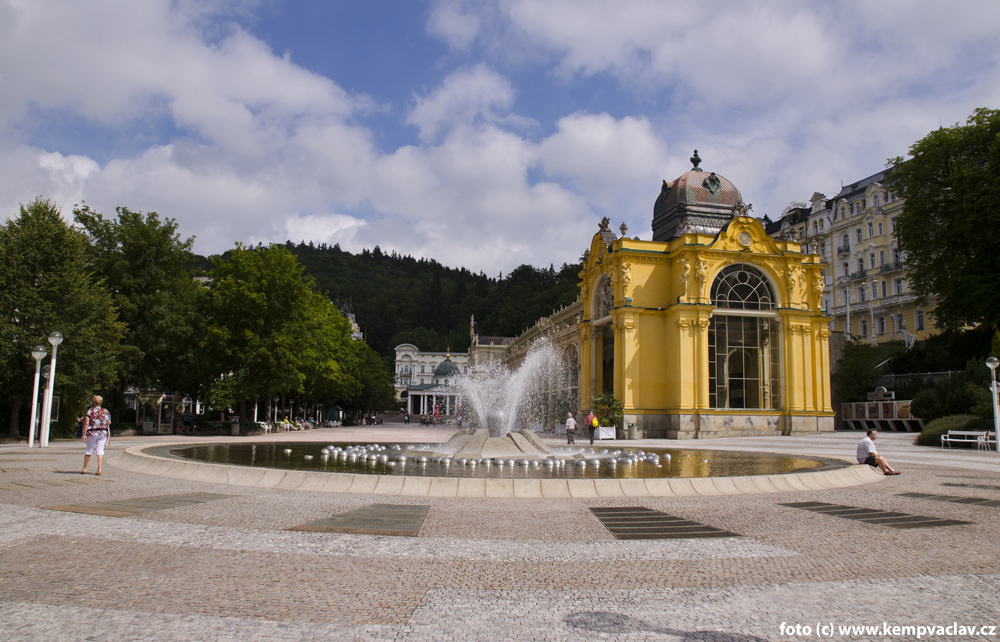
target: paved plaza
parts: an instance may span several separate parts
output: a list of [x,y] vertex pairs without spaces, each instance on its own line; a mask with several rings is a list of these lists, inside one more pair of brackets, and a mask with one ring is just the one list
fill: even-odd
[[[811,639],[882,640],[1000,639],[1000,454],[915,447],[913,435],[881,433],[876,445],[903,474],[843,488],[715,496],[518,498],[473,498],[322,492],[238,485],[140,473],[115,464],[127,448],[176,440],[159,436],[113,438],[102,477],[80,475],[83,447],[80,441],[54,441],[48,449],[0,445],[0,640],[163,640],[704,640],[719,641]],[[820,436],[729,439],[699,442],[614,442],[619,447],[652,446],[764,451],[852,459],[860,433],[838,433]],[[258,439],[339,442],[445,441],[453,431],[415,427],[321,429]],[[605,516],[650,510],[718,536],[618,540]],[[406,527],[393,534],[372,534],[340,528],[391,509]],[[245,441],[249,438],[197,437],[198,442]]]

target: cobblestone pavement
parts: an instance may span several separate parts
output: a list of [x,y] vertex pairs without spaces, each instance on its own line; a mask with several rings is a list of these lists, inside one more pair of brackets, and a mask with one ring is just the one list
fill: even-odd
[[[704,640],[717,641],[826,639],[857,640],[1000,640],[1000,592],[1000,556],[997,552],[1000,506],[901,494],[914,493],[975,500],[1000,500],[1000,454],[915,447],[912,435],[879,434],[879,450],[904,474],[871,484],[831,490],[711,497],[535,500],[373,496],[242,487],[139,474],[114,466],[124,448],[167,441],[167,437],[113,438],[102,477],[80,475],[82,443],[56,440],[46,449],[0,445],[0,639],[5,640],[505,640]],[[618,541],[588,509],[600,506],[641,506],[734,533],[738,537]],[[372,504],[412,504],[429,507],[417,537],[286,530]],[[682,444],[710,449],[758,450],[851,459],[860,433],[838,433],[825,436],[718,440]],[[450,430],[388,427],[371,429],[339,429],[267,436],[265,440],[352,441],[444,441]],[[786,506],[796,502],[815,502],[964,522],[957,525],[904,529]],[[106,503],[136,511],[125,517],[71,512],[55,508]],[[870,632],[840,630],[840,626],[875,626]],[[643,441],[626,445],[678,445]]]

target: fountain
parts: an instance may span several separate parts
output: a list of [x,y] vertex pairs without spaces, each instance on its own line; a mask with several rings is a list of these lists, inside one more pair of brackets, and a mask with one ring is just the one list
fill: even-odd
[[557,353],[549,341],[541,340],[534,344],[519,368],[513,372],[498,361],[484,365],[471,374],[458,379],[456,385],[472,410],[472,420],[479,428],[488,430],[490,438],[502,438],[512,433],[519,417],[539,415],[538,408],[533,408],[535,397],[529,393],[537,384],[549,377],[558,364]]
[[558,365],[557,353],[549,341],[541,340],[534,344],[517,371],[512,371],[499,362],[492,362],[478,369],[475,373],[458,378],[456,384],[469,408],[468,416],[473,427],[459,431],[447,442],[426,450],[414,451],[414,456],[449,457],[468,461],[495,458],[518,458],[530,466],[534,462],[555,456],[554,452],[543,443],[533,431],[517,427],[523,417],[539,417],[540,413],[537,394],[532,394]]
[[459,430],[444,444],[331,444],[305,443],[283,444],[233,444],[184,447],[166,446],[157,449],[170,456],[237,465],[386,476],[515,479],[625,479],[768,474],[839,467],[845,464],[814,458],[717,451],[713,452],[661,448],[615,449],[545,444],[536,433],[522,425],[538,425],[544,411],[541,383],[558,364],[557,353],[548,341],[539,341],[527,355],[521,366],[513,372],[496,362],[456,381],[466,407],[462,411],[472,427]]

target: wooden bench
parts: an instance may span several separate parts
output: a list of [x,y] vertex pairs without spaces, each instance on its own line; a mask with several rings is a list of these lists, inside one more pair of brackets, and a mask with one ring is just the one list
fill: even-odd
[[942,449],[947,444],[950,448],[953,443],[968,444],[976,444],[979,449],[990,449],[995,446],[995,437],[993,433],[982,431],[961,431],[949,430],[947,433],[941,436],[941,445]]

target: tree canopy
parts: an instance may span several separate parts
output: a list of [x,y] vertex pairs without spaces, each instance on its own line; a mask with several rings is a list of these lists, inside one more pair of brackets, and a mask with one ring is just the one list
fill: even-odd
[[[515,336],[539,318],[576,299],[579,265],[540,268],[524,265],[497,279],[376,248],[352,255],[336,246],[293,244],[236,248],[209,260],[190,253],[193,239],[181,237],[175,220],[120,207],[109,218],[85,205],[74,207],[75,226],[69,225],[52,202],[38,198],[0,228],[0,360],[0,407],[10,413],[10,435],[26,434],[27,414],[18,412],[30,400],[34,363],[29,351],[55,329],[66,335],[60,350],[55,393],[61,397],[60,428],[66,432],[93,392],[101,393],[112,413],[124,407],[128,391],[168,392],[209,402],[217,411],[262,401],[266,415],[277,398],[285,413],[292,398],[301,412],[315,402],[353,412],[377,411],[394,406],[392,356],[396,344],[411,341],[426,350],[467,349],[469,316],[475,315],[482,334]],[[365,340],[355,340],[345,312],[354,314]],[[207,287],[192,278],[208,275]]]
[[910,158],[898,157],[890,160],[889,189],[906,200],[897,222],[897,233],[912,287],[922,300],[935,299],[935,315],[938,325],[954,329],[981,323],[1000,329],[1000,288],[996,285],[1000,270],[1000,111],[980,108],[971,115],[965,124],[933,131],[910,147]]
[[[119,206],[116,218],[105,219],[103,215],[84,205],[74,208],[74,219],[89,237],[90,264],[110,293],[119,319],[126,326],[121,348],[124,362],[116,396],[120,398],[128,386],[166,390],[183,390],[190,394],[197,392],[201,379],[196,352],[201,333],[197,307],[203,289],[194,282],[188,266],[193,258],[190,249],[194,238],[182,239],[178,233],[176,221],[169,218],[161,220],[156,212],[142,214]],[[115,412],[118,408],[116,402],[107,399],[105,405]]]
[[469,319],[474,315],[482,335],[517,336],[539,319],[576,300],[579,294],[579,264],[564,265],[560,268],[522,265],[500,278],[474,273],[465,268],[449,268],[432,259],[419,259],[394,252],[386,253],[377,247],[354,255],[336,246],[286,243],[286,247],[296,255],[307,273],[314,278],[320,291],[353,311],[367,343],[383,357],[393,357],[396,344],[411,343],[426,351],[465,351],[469,344]]
[[68,427],[85,406],[89,394],[112,383],[119,375],[122,365],[120,342],[126,327],[118,320],[109,291],[93,277],[87,261],[88,240],[82,233],[68,225],[53,202],[39,198],[22,208],[18,217],[7,221],[0,229],[0,331],[3,335],[0,345],[0,390],[9,410],[9,434],[18,435],[20,407],[30,405],[34,365],[30,352],[35,345],[42,345],[52,353],[46,337],[54,330],[65,335],[57,354],[56,394],[60,396],[60,424]]

